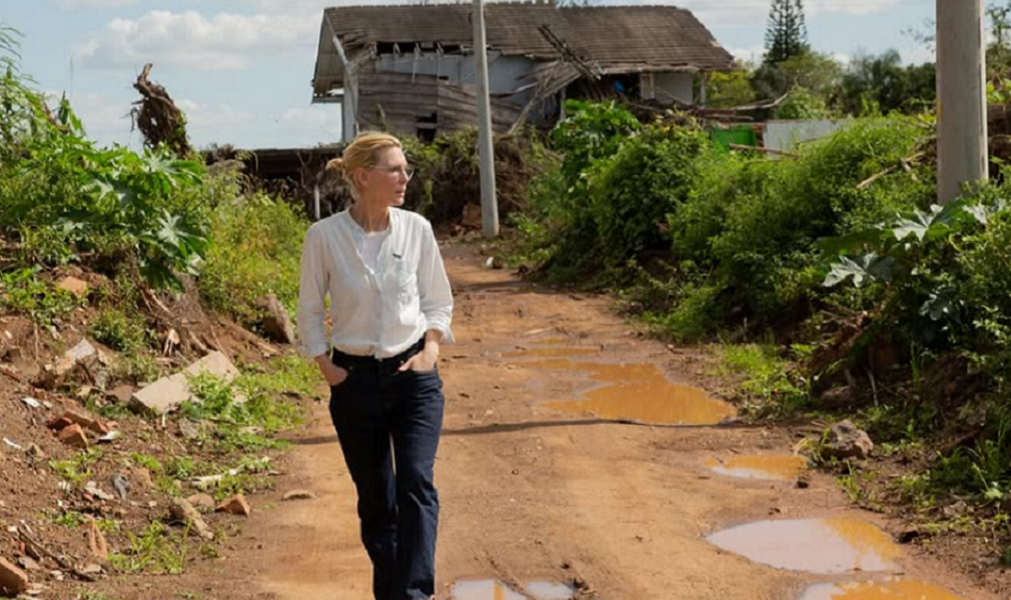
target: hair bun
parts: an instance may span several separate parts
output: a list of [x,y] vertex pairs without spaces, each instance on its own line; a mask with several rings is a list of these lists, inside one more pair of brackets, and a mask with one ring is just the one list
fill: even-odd
[[327,163],[326,168],[328,170],[332,170],[340,172],[343,172],[344,164],[344,160],[338,157],[331,160]]

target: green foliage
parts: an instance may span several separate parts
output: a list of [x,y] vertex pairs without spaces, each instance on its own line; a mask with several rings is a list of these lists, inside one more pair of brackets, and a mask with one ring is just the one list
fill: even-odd
[[721,361],[721,370],[723,374],[733,374],[742,377],[741,388],[746,400],[745,408],[749,411],[759,414],[789,414],[806,404],[810,398],[808,383],[790,372],[790,362],[781,357],[779,348],[771,344],[724,344],[716,347],[716,351]]
[[746,105],[755,101],[757,97],[751,83],[752,73],[745,67],[740,65],[737,69],[727,72],[714,72],[708,75],[706,80],[707,98],[707,106],[715,108],[726,108]]
[[936,97],[936,70],[933,64],[903,66],[899,52],[890,49],[879,56],[863,55],[852,59],[835,93],[837,107],[843,112],[856,115],[877,114],[888,114],[894,111],[910,114],[932,107]]
[[[102,150],[86,139],[82,124],[64,97],[55,111],[49,111],[41,94],[29,88],[28,80],[10,67],[0,78],[0,237],[15,241],[21,265],[60,264],[75,260],[133,262],[149,284],[161,287],[178,285],[177,273],[195,273],[206,246],[206,217],[193,191],[202,183],[203,167],[195,162],[180,160],[166,152],[146,150],[141,155],[119,146]],[[8,49],[6,60],[11,62],[12,37],[4,30],[0,45]]]
[[301,246],[309,223],[287,203],[256,194],[234,202],[223,202],[211,216],[210,241],[205,260],[201,267],[198,285],[201,295],[211,307],[248,325],[257,324],[262,316],[256,304],[269,293],[274,293],[292,315],[295,311],[298,293]]
[[64,317],[81,303],[79,299],[71,293],[39,279],[40,266],[15,270],[6,273],[0,272],[0,311],[25,314],[38,324],[47,326],[53,323],[54,319]]
[[783,119],[811,120],[828,118],[832,116],[824,98],[811,92],[807,88],[797,87],[792,90],[778,109],[778,118]]
[[145,572],[155,574],[180,574],[184,572],[188,554],[189,525],[181,536],[172,534],[161,521],[153,521],[149,527],[138,536],[131,532],[127,533],[130,543],[130,548],[122,554],[111,554],[108,559],[115,568],[128,573]]
[[120,308],[105,308],[89,328],[89,332],[97,341],[107,345],[114,350],[126,353],[136,353],[148,346],[150,333],[145,322],[139,314],[135,312],[132,317]]
[[675,311],[702,311],[675,320],[708,323],[711,328],[727,322],[727,316],[746,317],[756,325],[769,324],[787,316],[799,321],[820,297],[819,239],[844,234],[878,221],[894,211],[922,204],[933,194],[930,171],[916,171],[917,180],[905,172],[880,178],[871,187],[859,189],[857,183],[898,163],[911,152],[919,138],[919,125],[911,119],[894,118],[862,121],[814,145],[796,161],[770,161],[760,158],[709,157],[697,168],[702,175],[683,206],[668,216],[676,257],[695,263],[707,302],[685,300]]
[[803,6],[801,0],[772,0],[768,21],[765,42],[766,52],[765,61],[774,65],[806,51],[807,47],[807,33]]
[[[765,62],[751,73],[750,84],[758,96],[766,98],[778,98],[796,88],[808,90],[810,94],[823,103],[827,103],[837,88],[844,72],[843,66],[831,56],[809,50],[805,51],[778,62]],[[793,118],[780,114],[779,118]]]
[[49,462],[49,466],[63,479],[69,483],[76,489],[81,489],[92,474],[90,468],[95,463],[103,457],[104,451],[99,448],[93,448],[88,450],[79,452],[72,459],[61,461],[53,460]]
[[674,211],[687,197],[696,176],[695,161],[700,154],[710,149],[709,141],[701,131],[680,127],[663,128],[653,126],[630,138],[611,156],[597,161],[589,174],[589,215],[596,228],[596,245],[607,267],[616,268],[645,251],[668,248],[671,240],[662,232],[666,215]]

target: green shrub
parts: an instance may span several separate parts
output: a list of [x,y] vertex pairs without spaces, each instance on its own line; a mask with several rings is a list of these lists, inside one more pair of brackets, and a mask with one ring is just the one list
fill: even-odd
[[222,203],[211,217],[210,242],[205,260],[201,266],[198,287],[202,297],[212,308],[250,325],[259,322],[260,313],[256,303],[269,293],[274,293],[293,316],[296,308],[300,275],[301,246],[309,223],[287,203],[260,195],[255,195],[232,202]]
[[145,321],[136,312],[132,317],[127,315],[121,308],[107,308],[100,313],[98,317],[91,325],[89,329],[90,334],[98,341],[117,351],[133,353],[145,348],[148,344],[150,334]]

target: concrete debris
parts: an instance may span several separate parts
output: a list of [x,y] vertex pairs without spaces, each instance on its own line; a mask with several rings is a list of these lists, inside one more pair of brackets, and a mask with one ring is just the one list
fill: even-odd
[[73,348],[65,353],[59,360],[55,366],[55,372],[57,376],[62,376],[74,369],[79,364],[87,360],[98,357],[98,352],[93,345],[90,344],[87,339],[84,339]]
[[89,481],[85,487],[85,491],[93,496],[106,501],[111,501],[115,500],[115,496],[103,490],[93,481]]
[[31,408],[36,409],[42,408],[42,404],[38,401],[33,398],[29,397],[22,398],[22,402],[26,405]]
[[[198,401],[192,394],[188,384],[188,378],[205,372],[231,382],[240,374],[231,361],[223,353],[215,351],[190,365],[181,372],[162,378],[141,390],[134,393],[131,399],[131,407],[136,411],[159,415],[164,414],[186,401]],[[237,396],[235,402],[240,402]]]
[[111,443],[120,438],[123,434],[119,431],[110,431],[109,433],[101,437],[96,441],[99,443]]
[[170,507],[170,513],[173,519],[185,523],[190,523],[197,531],[202,538],[209,540],[213,539],[214,535],[213,532],[203,519],[200,514],[189,501],[182,499],[174,499]]
[[128,403],[133,395],[134,391],[131,385],[120,385],[106,392],[106,400],[115,401],[121,403]]

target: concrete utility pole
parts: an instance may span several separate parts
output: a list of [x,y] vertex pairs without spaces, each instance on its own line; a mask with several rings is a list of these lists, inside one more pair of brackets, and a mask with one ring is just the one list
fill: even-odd
[[480,163],[480,179],[483,235],[488,238],[499,236],[499,223],[495,179],[494,155],[491,114],[489,94],[489,83],[483,0],[474,0],[473,15],[475,67],[477,82],[477,109],[479,136],[478,143],[478,151]]
[[962,185],[975,183],[988,178],[988,151],[985,61],[985,39],[983,0],[936,0],[938,152],[938,200],[941,205],[954,200],[960,195]]

